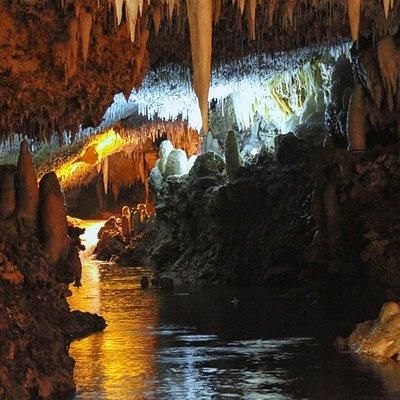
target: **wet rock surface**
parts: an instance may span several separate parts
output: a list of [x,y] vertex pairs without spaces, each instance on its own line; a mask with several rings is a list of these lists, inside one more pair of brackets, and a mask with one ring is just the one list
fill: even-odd
[[157,236],[154,218],[147,213],[147,209],[144,205],[140,205],[135,209],[130,210],[127,206],[123,207],[121,216],[111,216],[99,232],[98,235],[99,240],[94,251],[98,260],[105,261],[112,261],[121,266],[142,266],[148,263],[150,254]]
[[357,353],[373,357],[376,361],[387,362],[391,359],[400,361],[400,303],[389,302],[384,305],[378,318],[373,321],[367,321],[358,325],[354,331],[348,339],[348,345],[351,351]]

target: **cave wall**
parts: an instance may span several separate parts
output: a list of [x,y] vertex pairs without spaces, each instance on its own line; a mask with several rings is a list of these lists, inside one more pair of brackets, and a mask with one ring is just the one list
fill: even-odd
[[[66,299],[71,293],[67,286],[74,281],[76,286],[80,286],[81,265],[78,253],[79,239],[68,226],[64,199],[55,172],[46,174],[38,184],[27,142],[23,140],[17,166],[0,166],[0,340],[1,344],[0,357],[0,397],[6,400],[42,398],[61,398],[72,395],[75,388],[73,380],[73,372],[74,360],[67,355],[70,341],[83,333],[77,318],[82,316],[77,312],[71,313]],[[81,318],[83,323],[88,319]],[[100,325],[104,328],[104,320]]]

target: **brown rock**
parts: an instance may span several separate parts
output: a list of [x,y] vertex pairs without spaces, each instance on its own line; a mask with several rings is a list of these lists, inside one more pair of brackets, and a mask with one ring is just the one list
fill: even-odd
[[4,167],[0,172],[0,218],[6,219],[11,217],[15,210],[15,193],[14,178],[15,172],[14,168],[10,168]]
[[20,222],[27,226],[34,228],[37,228],[37,224],[39,201],[39,192],[37,182],[36,172],[33,164],[32,157],[29,151],[28,143],[24,140],[22,140],[20,148],[20,153],[18,161],[16,179],[16,200],[17,216]]
[[63,259],[68,255],[70,245],[70,241],[68,237],[68,232],[67,215],[64,200],[56,174],[52,172],[43,176],[40,185],[40,211],[43,252],[46,259],[50,264],[54,264]]

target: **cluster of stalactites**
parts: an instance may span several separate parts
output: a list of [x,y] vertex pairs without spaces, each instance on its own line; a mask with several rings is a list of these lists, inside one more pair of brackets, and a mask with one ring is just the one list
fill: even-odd
[[[208,95],[210,86],[212,55],[212,23],[218,23],[221,14],[222,0],[108,0],[113,5],[116,25],[120,25],[124,15],[132,42],[138,42],[139,49],[135,61],[135,68],[141,68],[149,36],[147,20],[151,14],[154,28],[157,35],[162,20],[165,16],[171,21],[174,15],[182,16],[182,4],[186,2],[187,17],[190,33],[193,69],[193,88],[198,98],[202,119],[203,130],[208,132]],[[69,39],[64,45],[64,58],[66,77],[73,76],[76,72],[79,37],[81,39],[83,59],[85,63],[88,57],[92,19],[90,8],[85,6],[87,0],[74,0],[76,16],[69,21],[68,26]],[[266,3],[266,16],[268,27],[272,26],[278,5],[282,7],[283,25],[289,27],[294,25],[296,8],[303,1],[297,0],[232,0],[232,4],[239,9],[240,13],[246,16],[249,34],[253,41],[256,37],[256,20],[257,4]],[[362,4],[362,0],[346,0],[352,39],[356,41],[359,35]],[[382,8],[386,18],[394,7],[394,0],[383,0]],[[139,82],[134,82],[134,87],[138,86]],[[64,7],[65,0],[61,0]],[[317,5],[314,0],[313,6]]]

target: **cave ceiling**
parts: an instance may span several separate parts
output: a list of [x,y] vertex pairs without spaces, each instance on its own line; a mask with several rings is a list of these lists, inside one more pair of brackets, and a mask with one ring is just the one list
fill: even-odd
[[376,37],[396,32],[399,19],[398,0],[332,0],[328,1],[308,0],[239,0],[235,1],[211,0],[145,0],[0,0],[0,140],[10,139],[13,133],[21,133],[40,140],[48,139],[53,132],[77,131],[80,126],[97,126],[102,120],[105,111],[112,102],[114,95],[121,92],[128,96],[132,90],[139,87],[148,70],[172,65],[193,67],[193,87],[198,97],[205,125],[209,81],[211,67],[218,68],[227,63],[233,63],[248,55],[272,54],[312,46],[327,46],[370,34]]

